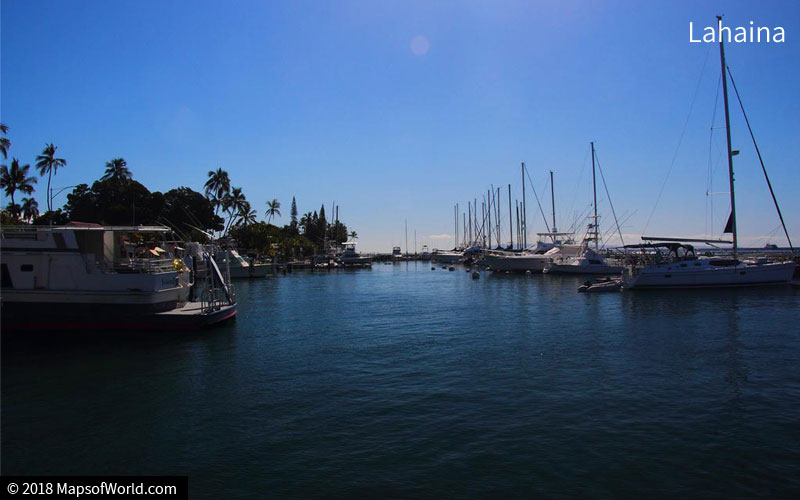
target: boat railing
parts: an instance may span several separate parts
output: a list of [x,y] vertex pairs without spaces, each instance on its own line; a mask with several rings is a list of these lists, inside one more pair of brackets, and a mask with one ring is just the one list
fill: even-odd
[[173,271],[175,270],[173,258],[154,258],[152,259],[148,258],[144,259],[134,258],[130,260],[129,266],[126,266],[130,271],[142,273],[161,273]]

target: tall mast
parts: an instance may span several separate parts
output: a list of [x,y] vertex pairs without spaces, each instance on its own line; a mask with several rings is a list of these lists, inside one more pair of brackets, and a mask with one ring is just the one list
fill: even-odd
[[501,221],[500,223],[501,215],[501,203],[500,188],[498,187],[496,191],[497,192],[496,199],[496,213],[497,235],[497,239],[498,247],[501,246]]
[[522,191],[523,195],[521,219],[522,223],[523,245],[523,249],[527,247],[527,237],[526,214],[526,207],[525,184],[525,166],[524,162],[521,163],[522,181]]
[[510,247],[513,251],[513,223],[511,203],[511,186],[512,185],[508,184],[508,196],[509,218],[509,227],[510,243]]
[[[731,139],[730,119],[729,115],[728,96],[725,58],[724,51],[723,38],[720,33],[720,56],[722,77],[723,95],[726,127],[727,149],[727,153],[729,172],[730,195],[731,211],[730,218],[732,233],[733,253],[734,259],[737,259],[738,253],[737,230],[735,206],[734,179]],[[718,24],[718,28],[721,28],[722,19],[722,15],[717,16]]]
[[[557,232],[556,226],[555,213],[554,192],[553,177],[553,173],[551,169],[550,174],[551,193],[552,209],[552,232],[555,233]],[[552,238],[555,239],[555,236]]]
[[408,257],[408,238],[407,223],[407,219],[405,219],[405,247],[406,257]]
[[595,249],[599,251],[598,224],[597,208],[596,187],[595,160],[595,154],[594,143],[591,142],[592,163],[593,185],[593,194],[594,216],[593,225],[594,233]]
[[472,217],[472,207],[470,203],[468,201],[468,221],[469,225],[468,228],[468,232],[470,243],[471,245],[474,240],[473,239],[472,226],[473,228]]
[[458,231],[457,210],[456,206],[454,204],[454,248],[455,250],[458,246],[458,242],[457,237]]
[[492,238],[491,215],[492,208],[491,203],[491,191],[487,191],[487,215],[488,217],[487,224],[488,242],[490,250],[492,247]]

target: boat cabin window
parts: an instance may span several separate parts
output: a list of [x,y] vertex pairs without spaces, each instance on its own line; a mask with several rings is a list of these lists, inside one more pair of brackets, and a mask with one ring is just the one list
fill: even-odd
[[602,261],[595,259],[588,259],[588,262],[591,264],[602,265]]
[[730,267],[738,265],[741,262],[736,259],[717,259],[709,261],[709,264],[713,266],[726,267]]
[[13,284],[7,264],[4,263],[0,265],[0,287],[7,288],[13,288]]
[[32,264],[24,264],[20,266],[20,270],[23,272],[32,272],[34,268]]

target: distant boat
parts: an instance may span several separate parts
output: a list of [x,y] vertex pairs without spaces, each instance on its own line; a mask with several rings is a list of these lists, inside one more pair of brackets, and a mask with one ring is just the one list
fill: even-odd
[[[552,259],[558,257],[574,257],[578,248],[572,245],[572,233],[558,232],[555,225],[556,221],[554,194],[553,172],[551,170],[550,177],[553,225],[549,232],[537,233],[539,240],[534,248],[515,252],[507,251],[488,251],[478,263],[482,266],[498,272],[522,272],[541,273]],[[546,241],[547,237],[551,241]]]
[[421,260],[424,261],[428,261],[432,258],[427,245],[423,245],[421,255]]
[[578,292],[587,293],[609,292],[622,290],[622,278],[618,277],[606,277],[598,279],[592,281],[588,281],[578,288]]
[[[553,258],[545,266],[543,272],[555,274],[559,273],[566,274],[618,274],[622,272],[622,266],[610,264],[599,250],[599,217],[597,213],[597,204],[595,174],[595,155],[594,142],[591,142],[592,162],[593,196],[594,215],[590,216],[591,221],[578,251],[571,255],[563,253]],[[590,248],[593,242],[594,249]]]
[[486,252],[479,265],[487,267],[492,271],[507,272],[522,272],[541,273],[551,260],[559,256],[575,256],[580,249],[578,245],[563,245],[559,240],[556,244],[539,241],[534,249],[521,252]]
[[343,242],[344,250],[338,258],[339,263],[344,267],[370,267],[372,264],[372,258],[367,256],[362,256],[356,252],[356,241]]
[[[728,81],[722,36],[719,41],[720,45],[721,76],[727,136],[727,152],[731,207],[731,213],[723,233],[732,233],[732,241],[713,241],[712,244],[729,243],[733,245],[733,257],[697,258],[693,246],[688,242],[706,242],[708,241],[682,238],[641,237],[647,242],[639,245],[628,245],[627,248],[637,248],[642,250],[642,258],[649,262],[644,268],[632,267],[630,276],[626,277],[624,288],[629,289],[711,287],[729,287],[791,283],[796,264],[792,261],[776,262],[769,262],[764,258],[753,260],[740,260],[738,254],[733,162],[734,152],[731,148],[730,129],[730,119],[728,101]],[[721,15],[717,20],[721,24]]]
[[224,250],[220,249],[215,252],[214,257],[219,266],[223,266],[228,265],[230,272],[230,278],[235,279],[260,278],[266,277],[271,267],[270,265],[261,263],[256,263],[252,260],[247,260],[235,250],[231,249]]
[[2,240],[2,290],[0,304],[3,330],[32,329],[55,330],[178,328],[197,328],[218,323],[234,317],[237,311],[235,295],[227,277],[209,254],[204,252],[199,244],[186,244],[193,250],[183,259],[167,251],[163,236],[171,230],[161,226],[106,227],[95,224],[72,223],[65,226],[48,227],[26,226],[4,227],[0,236]]
[[403,260],[403,256],[402,254],[401,247],[397,246],[396,245],[393,249],[392,254],[392,258],[394,261],[398,261]]
[[765,249],[772,250],[776,250],[779,248],[778,245],[769,243],[767,243],[764,248]]
[[435,249],[430,257],[433,261],[445,264],[458,263],[463,257],[463,251],[459,249],[454,249],[450,251],[443,251]]

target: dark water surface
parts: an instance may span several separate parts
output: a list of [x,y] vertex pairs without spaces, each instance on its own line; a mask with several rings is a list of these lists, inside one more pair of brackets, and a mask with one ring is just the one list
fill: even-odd
[[7,474],[140,474],[189,475],[192,498],[294,497],[493,498],[704,498],[797,497],[800,487],[800,290],[787,287],[705,291],[635,292],[589,295],[575,293],[580,277],[485,275],[474,281],[462,269],[451,273],[425,264],[406,263],[369,270],[301,273],[236,284],[241,305],[236,323],[199,334],[23,340],[4,337],[2,356],[2,473]]

